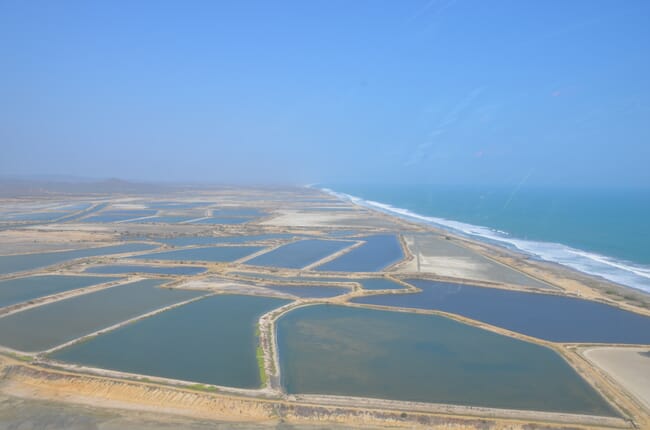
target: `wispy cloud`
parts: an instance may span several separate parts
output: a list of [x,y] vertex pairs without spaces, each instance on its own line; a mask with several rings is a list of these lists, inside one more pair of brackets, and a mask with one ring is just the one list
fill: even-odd
[[413,21],[417,20],[422,17],[429,15],[437,16],[454,3],[457,1],[455,0],[430,0],[419,10],[412,16],[410,20]]
[[436,148],[435,145],[439,142],[439,137],[445,134],[450,126],[457,122],[460,116],[470,108],[483,91],[484,87],[477,87],[471,91],[456,104],[429,133],[425,142],[418,144],[404,165],[408,167],[418,164],[424,160],[433,156],[433,152]]
[[514,188],[510,194],[502,209],[503,210],[505,210],[509,205],[519,190],[533,174],[535,170],[534,168],[529,170],[527,174],[522,178]]
[[422,33],[426,33],[432,29],[446,10],[455,4],[457,0],[431,0],[415,14],[410,19],[411,22],[418,21],[422,21],[426,20],[426,25],[422,32]]

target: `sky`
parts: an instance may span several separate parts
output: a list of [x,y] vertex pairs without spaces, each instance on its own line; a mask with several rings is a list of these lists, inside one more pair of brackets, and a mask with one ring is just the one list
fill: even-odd
[[128,180],[258,184],[377,183],[476,184],[650,187],[650,1],[550,0],[461,0],[381,1],[377,0],[239,1],[28,1],[0,0],[0,176],[60,175],[99,178],[116,177]]

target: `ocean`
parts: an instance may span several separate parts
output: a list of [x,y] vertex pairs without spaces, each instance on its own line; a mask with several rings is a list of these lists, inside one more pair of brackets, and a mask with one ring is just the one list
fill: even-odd
[[561,264],[591,275],[596,275],[622,285],[650,292],[650,190],[635,189],[588,189],[476,187],[413,185],[325,185],[321,188],[343,199],[411,220],[429,224],[469,237],[505,246],[539,259]]

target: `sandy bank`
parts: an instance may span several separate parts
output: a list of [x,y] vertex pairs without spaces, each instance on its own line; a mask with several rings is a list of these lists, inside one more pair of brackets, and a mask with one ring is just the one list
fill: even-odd
[[535,288],[545,289],[554,288],[550,285],[540,281],[510,267],[495,261],[475,251],[462,246],[441,236],[430,234],[405,234],[404,239],[410,252],[415,258],[395,267],[395,271],[408,272],[430,273],[441,276],[503,283]]
[[101,246],[115,244],[111,241],[117,240],[117,236],[110,232],[64,231],[44,231],[33,229],[17,229],[0,231],[0,255],[5,255],[59,251],[97,247]]
[[647,410],[650,415],[650,347],[645,348],[629,347],[595,347],[582,350],[581,353],[593,364],[601,369],[609,376],[621,385],[635,397]]
[[[40,368],[8,358],[0,358],[0,364],[3,376],[0,389],[4,394],[19,397],[62,401],[83,405],[177,415],[210,420],[228,421],[308,423],[325,425],[330,423],[345,424],[355,426],[392,426],[406,428],[503,429],[597,429],[630,428],[625,421],[612,418],[589,417],[564,414],[543,414],[542,418],[529,419],[521,416],[521,411],[492,411],[499,417],[485,416],[486,411],[479,411],[480,418],[471,414],[472,408],[455,407],[451,410],[446,406],[440,411],[426,411],[392,409],[395,403],[387,401],[376,403],[369,399],[364,400],[365,404],[351,406],[349,399],[318,399],[319,404],[303,401],[278,400],[246,397],[204,392],[141,382],[117,380]],[[340,405],[327,405],[340,400],[347,402]]]
[[262,225],[274,226],[307,227],[316,227],[377,228],[400,229],[400,221],[395,218],[389,219],[370,212],[362,211],[357,212],[345,211],[321,211],[279,210],[273,214],[271,218],[260,223]]

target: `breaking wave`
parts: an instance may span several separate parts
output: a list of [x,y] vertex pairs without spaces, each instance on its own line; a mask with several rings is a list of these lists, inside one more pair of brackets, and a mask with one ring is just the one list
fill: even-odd
[[501,245],[524,253],[535,258],[550,262],[557,263],[590,275],[595,275],[616,283],[650,293],[650,267],[643,266],[591,252],[573,248],[564,244],[520,239],[512,236],[506,232],[490,228],[437,217],[420,215],[409,210],[335,191],[324,187],[322,190],[340,199],[349,201],[355,204],[377,210],[409,220],[423,223],[444,229],[463,236]]

